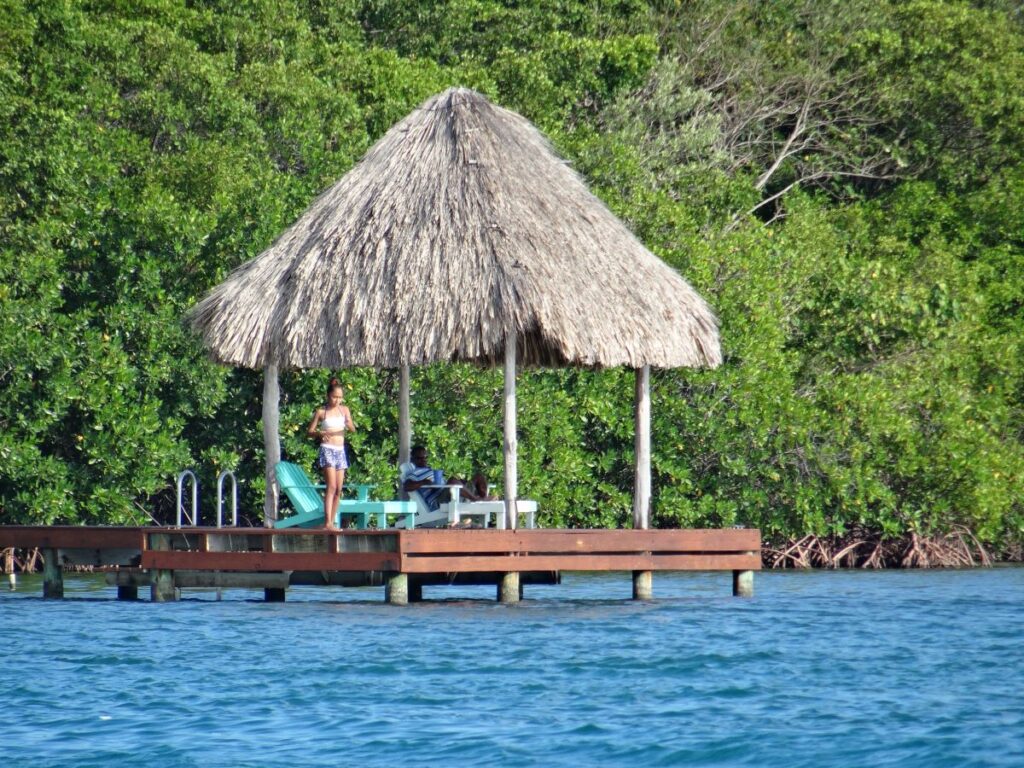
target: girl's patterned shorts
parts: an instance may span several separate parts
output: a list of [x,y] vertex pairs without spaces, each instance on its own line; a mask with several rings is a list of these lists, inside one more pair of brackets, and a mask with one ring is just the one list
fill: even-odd
[[318,463],[319,468],[331,467],[336,470],[348,469],[348,464],[347,457],[344,446],[337,446],[326,444],[321,444],[320,449]]

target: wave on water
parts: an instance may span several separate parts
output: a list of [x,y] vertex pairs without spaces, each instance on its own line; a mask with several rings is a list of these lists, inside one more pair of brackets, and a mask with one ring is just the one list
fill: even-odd
[[753,600],[731,598],[728,574],[656,574],[654,601],[631,602],[629,574],[566,574],[561,587],[526,587],[526,601],[513,607],[494,603],[493,588],[427,588],[427,602],[402,608],[384,605],[381,589],[296,588],[284,604],[264,604],[256,592],[188,593],[180,603],[119,602],[94,576],[67,576],[65,601],[42,600],[33,577],[24,578],[17,592],[0,595],[0,671],[8,714],[0,730],[6,766],[380,766],[409,765],[670,766],[1019,766],[1024,757],[1024,569],[998,568],[978,572],[759,572]]

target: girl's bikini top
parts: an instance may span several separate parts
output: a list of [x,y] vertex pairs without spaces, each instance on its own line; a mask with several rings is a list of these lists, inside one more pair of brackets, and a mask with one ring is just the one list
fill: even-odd
[[324,417],[321,422],[321,429],[329,432],[344,431],[346,425],[346,421],[344,415],[333,417]]

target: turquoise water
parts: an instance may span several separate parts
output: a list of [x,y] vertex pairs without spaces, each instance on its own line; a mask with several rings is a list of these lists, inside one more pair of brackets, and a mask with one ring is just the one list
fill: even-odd
[[526,587],[526,602],[511,607],[493,603],[494,588],[425,588],[426,603],[401,608],[384,605],[382,589],[292,588],[286,604],[260,603],[261,592],[186,591],[178,604],[120,603],[99,578],[67,576],[65,601],[43,601],[38,578],[21,580],[17,593],[0,592],[0,679],[4,708],[0,728],[0,763],[11,766],[672,766],[1024,766],[1024,568],[974,571],[757,573],[753,600],[732,598],[729,574],[655,574],[655,602],[633,603],[629,574],[565,574],[562,586]]

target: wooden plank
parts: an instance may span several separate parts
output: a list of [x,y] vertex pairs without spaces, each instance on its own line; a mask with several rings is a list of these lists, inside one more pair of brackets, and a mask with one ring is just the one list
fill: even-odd
[[137,568],[129,568],[105,573],[104,578],[107,585],[112,586],[127,587],[151,586],[152,577],[150,573]]
[[384,536],[397,534],[403,529],[345,529],[328,532],[324,529],[285,529],[258,527],[254,528],[208,527],[185,527],[179,528],[157,527],[148,527],[133,530],[138,530],[144,533],[173,533],[185,535],[243,535],[256,538],[272,536],[311,536],[315,535],[346,536]]
[[180,569],[199,570],[250,571],[304,570],[347,571],[398,570],[399,558],[396,553],[335,553],[239,552],[153,551],[143,552],[141,567],[149,569],[176,570]]
[[660,530],[555,530],[551,529],[499,530],[416,529],[401,532],[402,550],[406,553],[489,553],[504,552],[583,553],[646,552],[744,552],[760,550],[760,532],[754,529]]
[[142,550],[138,547],[126,548],[109,548],[105,547],[97,549],[63,548],[59,549],[59,557],[62,565],[87,566],[100,567],[113,565],[130,567],[137,564]]
[[220,588],[265,589],[269,588],[284,589],[289,586],[290,574],[286,572],[240,572],[175,570],[174,575],[174,585],[179,588]]
[[266,547],[267,551],[272,551],[280,553],[332,553],[336,551],[333,538],[327,535],[312,535],[304,537],[273,537],[273,547]]
[[[283,588],[289,586],[290,572],[239,572],[176,570],[172,573],[174,586],[180,588],[246,588],[251,589],[272,587]],[[105,573],[105,581],[107,585],[123,587],[151,586],[152,576],[149,572],[133,569],[124,569],[114,572]]]
[[464,555],[460,556],[408,557],[402,558],[401,571],[411,573],[448,573],[498,571],[542,571],[546,570],[595,571],[672,570],[680,571],[759,570],[761,566],[760,554],[686,554],[664,555],[629,554],[600,555],[590,554],[572,555],[551,555],[501,556],[497,555],[483,556]]
[[0,547],[75,549],[94,549],[121,548],[142,550],[142,528],[78,526],[0,526]]

